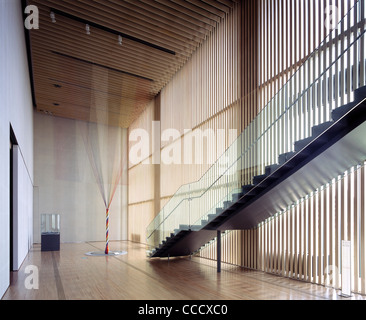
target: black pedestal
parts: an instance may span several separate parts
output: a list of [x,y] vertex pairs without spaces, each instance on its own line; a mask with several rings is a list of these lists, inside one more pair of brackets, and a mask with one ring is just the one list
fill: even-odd
[[59,251],[60,249],[60,233],[42,233],[41,236],[41,251]]

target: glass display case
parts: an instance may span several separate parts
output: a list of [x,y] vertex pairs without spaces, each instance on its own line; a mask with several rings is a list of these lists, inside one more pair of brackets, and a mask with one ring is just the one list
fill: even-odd
[[41,251],[60,251],[60,214],[41,214]]

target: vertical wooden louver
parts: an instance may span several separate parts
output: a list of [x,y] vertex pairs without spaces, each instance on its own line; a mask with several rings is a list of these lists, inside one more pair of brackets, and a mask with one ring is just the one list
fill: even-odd
[[[276,214],[252,230],[226,232],[223,236],[222,243],[231,242],[230,250],[224,246],[223,261],[233,264],[336,288],[341,287],[341,240],[352,240],[352,291],[364,294],[366,285],[365,245],[365,163],[349,170],[343,175],[316,190],[284,211]],[[351,29],[358,14],[364,16],[365,6],[362,0],[359,11],[352,11],[349,19],[340,25],[338,29],[328,37],[327,23],[329,6],[339,7],[340,18],[349,13],[356,1],[333,1],[319,0],[289,1],[263,0],[258,2],[259,31],[258,56],[258,109],[262,109],[292,76],[291,89],[294,93],[300,92],[308,85],[315,74],[321,74],[332,59],[336,59],[352,42],[356,37],[356,28]],[[360,38],[360,54],[352,49],[340,58],[334,68],[322,77],[330,84],[319,86],[308,98],[313,105],[327,105],[328,111],[349,102],[352,98],[349,92],[355,82],[364,85],[364,59],[360,61],[359,73],[355,71],[355,62],[358,58],[357,53],[364,57],[364,39]],[[329,40],[320,49],[315,63],[309,64],[309,69],[295,75],[297,70],[327,35]],[[215,252],[212,248],[216,242],[212,242],[201,249],[200,256],[216,260]],[[327,114],[320,112],[314,115],[316,123],[327,120]],[[293,127],[293,133],[297,139],[301,138],[298,128]],[[269,145],[267,152],[271,152]]]
[[[245,86],[243,77],[244,71],[256,74],[256,52],[251,52],[250,47],[256,48],[256,15],[249,14],[247,10],[243,10],[242,5],[248,6],[254,10],[256,1],[246,1],[245,4],[237,1],[233,6],[221,19],[215,28],[187,62],[161,91],[159,96],[161,136],[161,156],[169,154],[169,150],[182,150],[177,162],[166,164],[163,158],[159,167],[160,205],[162,209],[181,185],[197,181],[223,153],[231,144],[244,127],[243,121],[249,116],[253,118],[256,114],[257,108],[255,101],[256,92],[255,87],[256,80],[249,74],[245,77]],[[138,197],[138,187],[130,187],[129,224],[133,230],[139,221],[145,221],[143,225],[151,221],[146,217],[157,214],[151,212],[152,206],[151,201],[159,201],[153,194],[157,195],[156,188],[156,175],[154,183],[152,165],[145,165],[152,170],[142,169],[143,163],[130,167],[129,173],[130,185],[138,185],[141,180],[147,190],[147,197]],[[197,136],[204,141],[203,161],[198,161],[194,149],[191,156],[184,152],[184,145],[192,140],[192,136]],[[128,129],[130,133],[137,128],[145,129],[150,133],[152,117],[151,110],[155,107],[150,104],[144,114]],[[202,136],[208,132],[212,132],[215,138],[209,153],[207,143]],[[143,240],[142,228],[134,238]],[[243,39],[241,30],[246,30],[247,36]],[[155,184],[155,191],[149,188]],[[131,231],[130,235],[136,233]]]
[[259,24],[260,18],[258,14],[258,1],[243,1],[240,10],[241,23],[238,31],[238,35],[241,40],[240,54],[241,72],[240,78],[241,98],[241,131],[245,129],[248,125],[256,116],[260,109],[258,102],[259,94],[258,88],[259,84],[259,63],[262,62],[258,59],[259,49]]
[[[349,11],[356,1],[304,0],[300,1],[282,0],[261,0],[257,1],[239,1],[183,67],[161,91],[159,101],[161,113],[161,133],[172,128],[177,134],[161,141],[161,154],[177,145],[183,146],[188,136],[186,129],[196,132],[200,130],[236,129],[238,134],[247,127],[291,78],[291,85],[287,88],[291,94],[290,101],[295,99],[333,59],[341,54],[341,50],[334,43],[340,43],[340,47],[347,48],[355,36],[350,19],[328,38],[316,58],[298,73],[299,68],[328,35],[327,22],[327,7],[337,6],[342,17]],[[365,164],[360,164],[304,197],[282,212],[274,213],[273,217],[251,230],[225,232],[222,236],[222,260],[227,263],[336,288],[341,286],[341,240],[352,240],[352,288],[354,292],[366,293],[366,243],[365,234],[366,222],[364,216],[366,195],[365,186]],[[350,101],[349,88],[359,80],[361,86],[365,84],[365,61],[361,61],[360,74],[351,70],[357,53],[350,50],[351,54],[343,55],[331,71],[322,75],[322,81],[331,85],[318,84],[299,104],[300,111],[303,104],[326,105],[327,112]],[[160,196],[158,200],[156,190],[141,198],[131,199],[129,216],[131,221],[143,220],[147,211],[150,216],[155,215],[152,203],[158,201],[162,208],[181,185],[198,180],[209,169],[209,164],[163,164],[159,166]],[[157,178],[138,165],[130,168],[130,177],[137,185],[152,186]],[[314,113],[298,112],[304,121],[299,123],[319,123],[327,120],[327,114],[318,107]],[[259,156],[270,158],[277,145],[281,131],[276,129],[268,139],[268,145]],[[281,106],[266,109],[260,126],[266,127],[279,115]],[[217,142],[213,159],[217,159],[236,137],[227,135],[224,141]],[[199,256],[210,259],[216,259],[216,242],[212,241],[201,250]],[[292,124],[293,141],[304,138],[310,129]],[[150,127],[141,116],[135,126]],[[257,138],[258,132],[253,131],[246,144]],[[243,181],[250,180],[253,172],[246,171]],[[364,40],[361,39],[360,49],[364,51]],[[361,10],[364,15],[365,8],[363,0]],[[184,162],[184,153],[180,159]]]
[[[322,0],[304,0],[300,1],[278,0],[258,0],[259,12],[259,33],[260,37],[259,46],[259,62],[260,104],[263,108],[289,79],[328,34],[326,27],[327,16],[326,15],[326,9],[331,5],[337,6],[342,4],[335,0],[332,5],[330,1]],[[346,14],[342,5],[342,15]],[[350,1],[347,1],[348,5],[349,10]],[[304,79],[299,79],[299,83]]]
[[[145,155],[141,155],[141,161],[137,163],[131,161],[131,157],[130,159],[128,173],[129,186],[128,195],[128,239],[132,241],[145,243],[146,222],[153,220],[155,213],[155,182],[154,175],[155,177],[154,165],[152,165],[152,150],[148,146],[148,151]],[[152,100],[139,117],[129,128],[129,136],[131,140],[133,138],[131,134],[134,130],[144,130],[148,137],[147,144],[151,144],[150,137],[152,137],[154,116],[155,112],[155,100]],[[136,142],[129,140],[129,152]],[[136,182],[141,181],[141,184]],[[141,140],[143,137],[139,137]]]
[[[243,56],[249,58],[249,50],[246,55],[242,55],[243,43],[239,31],[242,27],[241,4],[239,1],[201,46],[196,51],[185,65],[161,91],[161,132],[172,129],[177,132],[177,137],[162,141],[162,155],[176,144],[182,148],[181,163],[167,164],[161,163],[161,193],[162,199],[161,203],[162,208],[181,185],[197,181],[202,176],[233,142],[242,129],[243,108],[249,108],[249,101],[244,103],[242,96],[244,88],[240,87],[242,73],[240,67],[243,63]],[[192,161],[187,163],[187,155],[184,151],[184,147],[192,136],[197,135],[202,138],[202,134],[211,131],[215,136],[212,151],[208,151],[207,144],[204,145],[203,161],[197,161],[197,156],[192,149]],[[251,61],[246,61],[246,67],[254,68],[255,64],[254,56],[250,56]],[[254,0],[249,2],[253,7]],[[252,88],[248,83],[248,91]],[[172,175],[176,179],[171,179]]]
[[[228,263],[296,279],[340,289],[341,284],[341,246],[342,240],[350,240],[352,244],[352,292],[366,294],[366,269],[365,256],[366,252],[365,223],[365,203],[366,199],[365,186],[366,179],[365,170],[366,163],[363,164],[352,168],[329,183],[319,188],[282,212],[279,212],[259,225],[256,229],[249,230],[228,232],[223,234],[223,247],[222,261]],[[216,259],[215,242],[213,241],[205,246],[200,252],[200,256],[210,259]],[[241,256],[241,262],[237,258]]]

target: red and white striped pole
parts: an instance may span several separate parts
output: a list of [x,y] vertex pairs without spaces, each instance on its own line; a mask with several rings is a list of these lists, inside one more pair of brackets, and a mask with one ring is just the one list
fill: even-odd
[[106,211],[106,241],[105,254],[109,254],[109,208],[107,208]]

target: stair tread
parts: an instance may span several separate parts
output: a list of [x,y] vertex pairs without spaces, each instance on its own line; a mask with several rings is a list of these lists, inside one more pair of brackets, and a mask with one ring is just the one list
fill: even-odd
[[243,193],[237,193],[232,195],[232,200],[236,202],[237,201],[243,196]]
[[268,176],[265,174],[262,175],[254,176],[253,181],[255,179],[260,180],[258,179],[262,179],[262,180],[266,178]]
[[280,166],[279,164],[273,164],[275,165],[270,165],[265,167],[265,171],[267,176],[269,176],[275,172]]
[[364,87],[361,87],[355,90],[354,95],[356,103],[357,102],[359,102],[365,99],[366,97],[366,86],[362,86]]
[[279,164],[282,165],[284,164],[293,157],[296,153],[297,152],[289,152],[279,155],[278,160],[279,160]]
[[335,123],[332,121],[328,121],[312,127],[312,136],[316,137],[318,136],[331,126],[331,125]]
[[332,119],[335,121],[339,120],[341,118],[351,110],[355,107],[355,102],[352,102],[337,108],[332,111]]
[[247,186],[243,186],[242,189],[244,193],[245,194],[256,186],[252,185],[245,185]]
[[309,137],[299,141],[295,142],[295,151],[297,152],[302,150],[308,145],[311,143],[316,141],[316,137],[311,136]]

